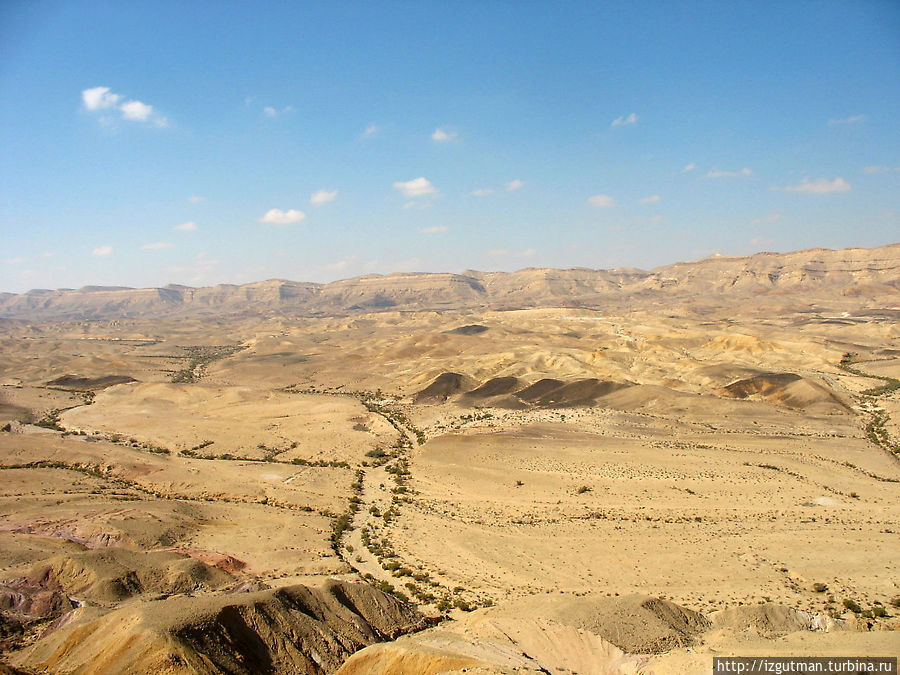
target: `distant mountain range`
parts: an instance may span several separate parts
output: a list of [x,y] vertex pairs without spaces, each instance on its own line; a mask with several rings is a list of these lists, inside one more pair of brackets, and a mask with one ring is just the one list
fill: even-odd
[[278,280],[197,288],[175,285],[160,288],[86,287],[80,289],[34,290],[20,294],[0,293],[0,317],[29,320],[65,320],[223,316],[333,316],[376,311],[520,309],[548,307],[617,308],[690,307],[695,310],[740,300],[742,306],[770,307],[775,304],[812,306],[823,302],[827,307],[847,310],[877,308],[900,310],[900,243],[871,249],[812,249],[783,254],[761,253],[744,257],[713,256],[696,261],[672,264],[649,271],[634,269],[524,269],[516,272],[412,273],[364,276],[323,284]]

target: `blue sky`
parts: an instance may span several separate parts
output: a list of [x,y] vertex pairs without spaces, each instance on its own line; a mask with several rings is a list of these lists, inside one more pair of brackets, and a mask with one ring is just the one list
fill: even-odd
[[115,285],[243,283],[271,278],[325,281],[373,272],[495,270],[541,267],[645,268],[717,253],[734,255],[815,247],[876,246],[900,241],[900,2],[334,2],[0,2],[0,290]]

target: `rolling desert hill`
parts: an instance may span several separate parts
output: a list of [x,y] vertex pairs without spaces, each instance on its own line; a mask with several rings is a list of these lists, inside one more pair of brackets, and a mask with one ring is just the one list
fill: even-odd
[[812,249],[783,254],[761,253],[744,257],[715,256],[692,262],[672,264],[652,270],[526,269],[511,273],[468,271],[462,274],[410,274],[370,275],[323,284],[277,280],[199,288],[172,285],[161,288],[85,287],[80,289],[34,290],[20,294],[0,293],[0,317],[34,320],[151,318],[178,316],[272,316],[330,316],[392,310],[516,309],[564,306],[590,308],[634,306],[660,306],[692,299],[708,306],[721,296],[755,298],[757,303],[791,302],[810,304],[827,298],[833,306],[858,309],[875,305],[897,307],[900,294],[900,243],[872,249]]
[[900,642],[900,579],[897,570],[900,494],[900,244],[880,248],[712,258],[650,270],[531,269],[510,273],[372,275],[323,285],[276,281],[207,288],[89,288],[0,295],[0,673],[196,673],[354,675],[565,673],[632,675],[710,673],[713,655],[896,656]]

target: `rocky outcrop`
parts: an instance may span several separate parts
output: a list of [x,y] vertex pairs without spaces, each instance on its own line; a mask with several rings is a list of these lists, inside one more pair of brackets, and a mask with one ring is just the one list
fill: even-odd
[[57,630],[8,660],[12,665],[32,670],[65,673],[86,673],[90,672],[191,674],[208,675],[223,673],[322,674],[334,672],[349,655],[370,644],[394,638],[426,625],[425,619],[413,608],[367,585],[329,580],[319,587],[296,586],[260,592],[199,597],[180,596],[151,602],[131,603],[99,617],[93,609],[75,609],[73,618]]

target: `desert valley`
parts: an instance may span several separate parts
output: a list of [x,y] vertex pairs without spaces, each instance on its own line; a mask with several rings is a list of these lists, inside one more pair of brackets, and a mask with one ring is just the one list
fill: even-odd
[[43,290],[0,297],[0,673],[285,673],[414,675],[444,673],[710,673],[713,655],[898,655],[900,643],[900,244],[877,248],[709,258],[651,270],[529,269],[511,273],[371,275],[322,285],[275,280],[237,286]]

